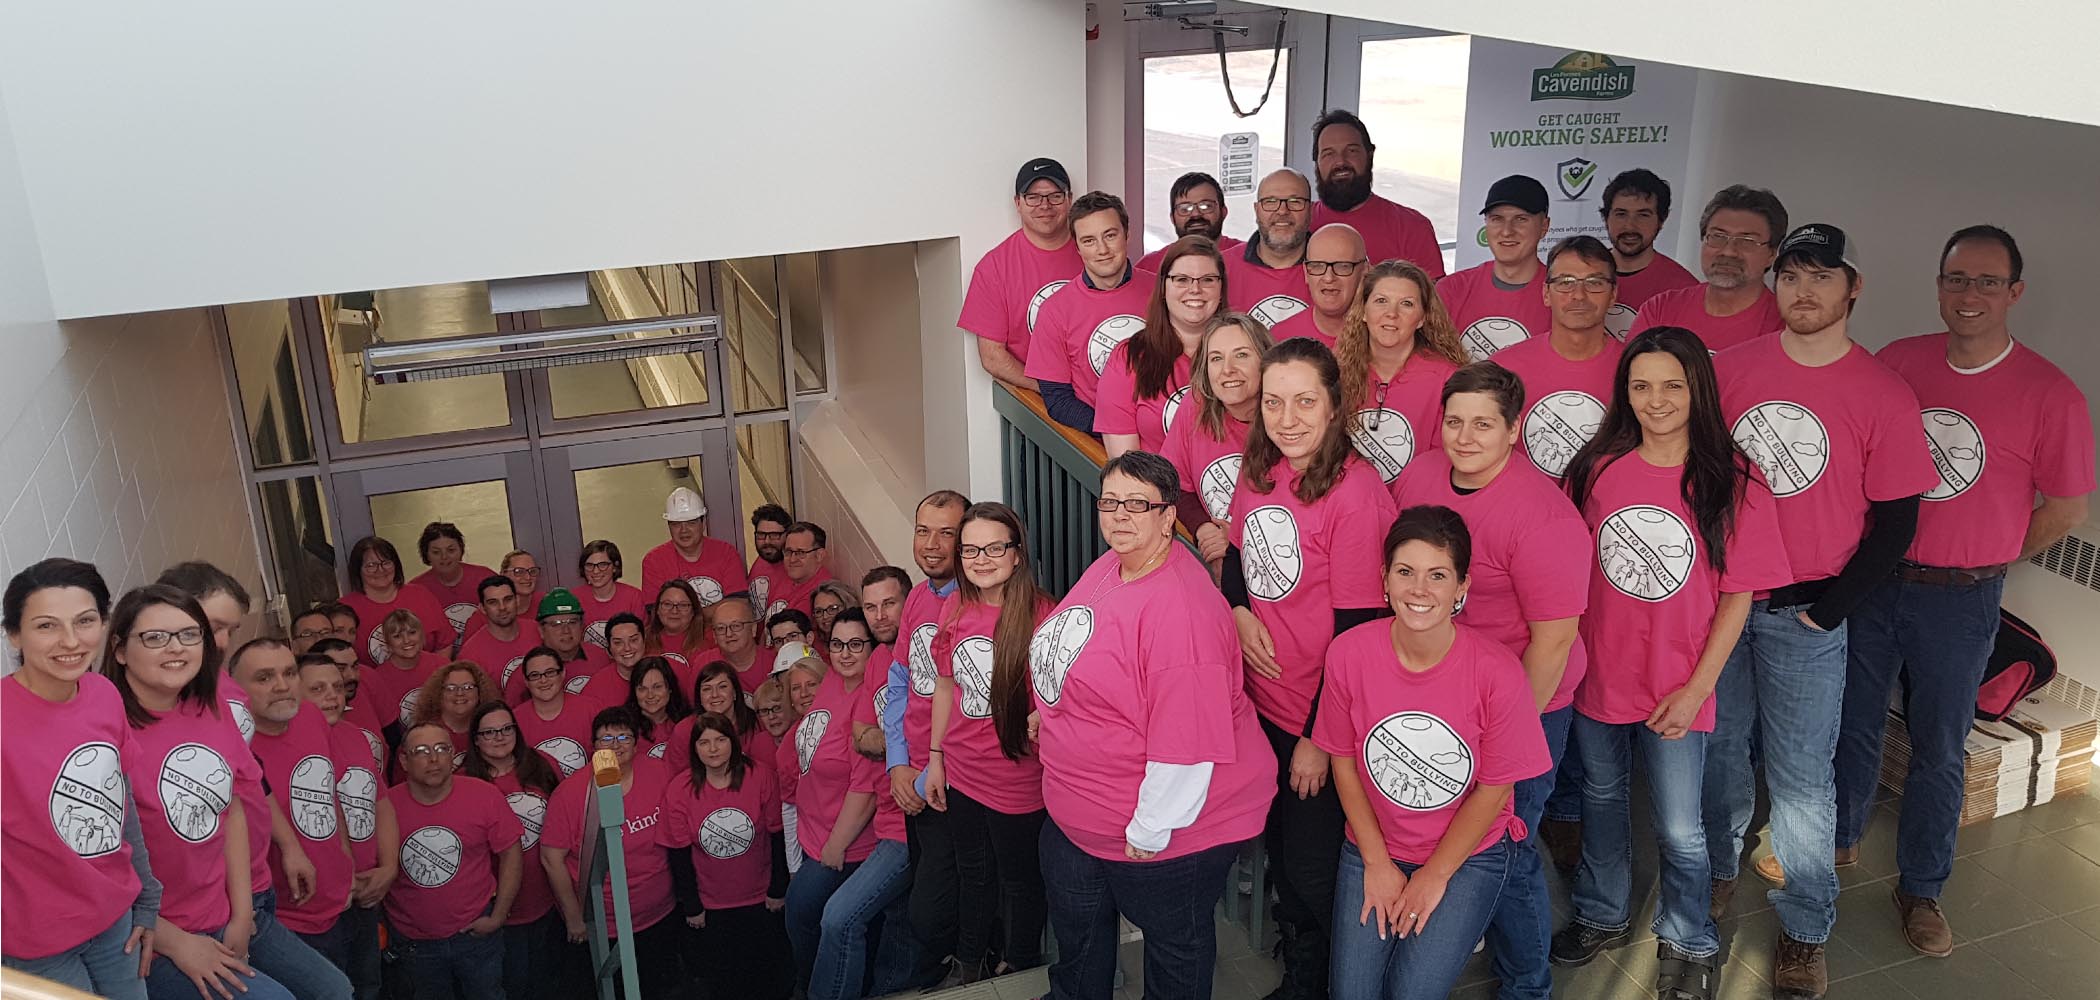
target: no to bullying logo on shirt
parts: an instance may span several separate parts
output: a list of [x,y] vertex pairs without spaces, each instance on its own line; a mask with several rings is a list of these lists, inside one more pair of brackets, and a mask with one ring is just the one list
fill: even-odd
[[56,836],[82,858],[95,858],[109,854],[121,847],[125,794],[119,750],[107,742],[91,742],[78,746],[64,761],[49,793],[48,811]]
[[337,812],[334,791],[334,769],[330,759],[323,755],[310,755],[298,761],[291,771],[289,797],[284,804],[290,811],[290,818],[301,834],[310,840],[322,841],[333,837],[337,829]]
[[1597,564],[1608,582],[1618,591],[1642,601],[1660,602],[1674,595],[1685,585],[1696,556],[1696,538],[1682,519],[1667,509],[1649,505],[1633,505],[1614,512],[1597,528]]
[[408,726],[412,721],[415,709],[420,700],[421,686],[410,689],[404,693],[399,702],[399,715],[400,721],[404,727]]
[[584,689],[591,679],[591,675],[580,675],[569,678],[564,685],[564,689],[567,694],[578,694]]
[[1540,470],[1557,479],[1562,477],[1576,452],[1589,442],[1601,426],[1605,416],[1604,404],[1588,394],[1573,389],[1550,393],[1533,405],[1524,420],[1523,432],[1527,455]]
[[375,625],[368,634],[368,659],[375,665],[384,665],[390,657],[383,637],[381,625]]
[[567,776],[582,768],[588,759],[583,746],[577,741],[568,737],[553,737],[536,744],[535,749],[545,755],[560,769],[563,776]]
[[1170,430],[1179,410],[1189,394],[1191,386],[1184,386],[1169,395],[1162,411],[1161,431],[1163,435]]
[[336,792],[343,811],[346,829],[351,840],[358,842],[369,841],[376,829],[376,814],[375,803],[378,783],[374,770],[353,766],[346,768],[336,784]]
[[886,715],[890,699],[890,690],[886,682],[878,685],[872,695],[872,700],[874,711],[879,720],[882,716]]
[[446,607],[445,614],[456,634],[464,637],[466,626],[478,608],[475,604],[455,603]]
[[930,696],[934,693],[937,671],[931,647],[939,627],[929,621],[914,628],[909,638],[907,660],[911,689],[916,694],[922,697]]
[[1032,297],[1027,308],[1026,324],[1028,330],[1032,335],[1035,329],[1040,308],[1052,295],[1070,283],[1068,279],[1061,279],[1044,284]]
[[1363,743],[1363,764],[1378,789],[1393,804],[1412,811],[1435,811],[1453,804],[1471,783],[1475,762],[1471,749],[1446,722],[1432,713],[1405,711],[1386,717],[1368,732]]
[[715,859],[728,859],[741,856],[749,850],[756,838],[756,826],[752,818],[742,810],[734,807],[722,807],[711,812],[703,821],[698,832],[698,844],[704,853]]
[[1091,608],[1081,605],[1069,608],[1044,622],[1032,637],[1030,648],[1031,675],[1036,695],[1047,704],[1056,704],[1060,699],[1068,673],[1093,633],[1093,612]]
[[649,757],[660,760],[664,759],[667,749],[667,744],[663,743],[656,743],[648,752]]
[[980,719],[991,717],[989,690],[994,664],[994,647],[991,639],[984,636],[971,636],[958,643],[952,655],[952,668],[955,681],[961,693],[960,706],[965,717]]
[[598,621],[590,624],[585,630],[584,642],[602,649],[609,649],[608,642],[608,623],[604,621]]
[[1286,507],[1271,505],[1255,509],[1246,516],[1243,526],[1242,558],[1248,593],[1267,601],[1279,601],[1294,590],[1304,571],[1299,529],[1291,512]]
[[[688,577],[687,582],[695,592],[701,607],[709,607],[721,601],[726,595],[720,583],[711,577],[703,576]],[[762,603],[764,598],[760,597],[757,603]]]
[[754,607],[766,611],[765,617],[768,621],[775,612],[768,603],[771,582],[770,578],[763,576],[754,576],[749,580],[748,587]]
[[1519,321],[1506,317],[1488,317],[1479,320],[1468,326],[1461,336],[1462,343],[1470,359],[1475,362],[1489,359],[1495,353],[1530,338],[1530,333]]
[[1766,401],[1750,408],[1736,422],[1732,435],[1738,446],[1760,467],[1775,497],[1788,497],[1805,491],[1820,478],[1830,460],[1830,441],[1824,426],[1812,411],[1798,404],[1785,401]]
[[1979,481],[1985,467],[1987,453],[1980,430],[1973,420],[1957,410],[1943,408],[1926,408],[1921,411],[1930,453],[1940,479],[1933,489],[1922,495],[1926,501],[1943,501],[1959,496]]
[[360,727],[359,731],[367,742],[367,746],[373,758],[375,771],[384,770],[387,754],[387,749],[383,740],[376,734],[369,730]]
[[829,709],[818,709],[806,714],[797,727],[795,733],[797,760],[801,773],[807,774],[812,764],[815,752],[827,730],[831,715]]
[[1608,333],[1615,339],[1622,342],[1626,340],[1637,315],[1637,310],[1623,303],[1615,303],[1607,312],[1605,319],[1605,326]]
[[1415,435],[1405,416],[1391,409],[1366,408],[1356,412],[1357,419],[1350,424],[1350,436],[1357,452],[1378,471],[1383,481],[1390,484],[1411,460],[1415,449]]
[[426,888],[442,887],[458,874],[463,854],[463,842],[457,833],[443,826],[426,826],[415,831],[403,842],[400,854],[400,870],[415,885]]
[[529,851],[537,845],[540,839],[548,807],[546,799],[538,794],[523,790],[506,794],[506,798],[511,809],[523,828],[521,848]]
[[1144,318],[1128,314],[1118,314],[1102,321],[1092,332],[1088,340],[1088,360],[1093,373],[1098,377],[1104,372],[1107,361],[1115,348],[1144,329]]
[[1199,485],[1199,490],[1207,513],[1215,520],[1224,521],[1229,519],[1230,502],[1238,481],[1243,461],[1243,453],[1235,452],[1221,457],[1214,461],[1203,471]]
[[203,843],[219,831],[221,815],[232,800],[233,776],[225,759],[212,749],[201,744],[187,741],[172,748],[164,759],[158,781],[158,789],[166,818],[173,832],[189,843]]
[[237,700],[229,699],[224,702],[229,710],[244,743],[252,743],[252,738],[255,731],[255,726],[252,714],[248,706],[243,702]]
[[1303,300],[1285,294],[1276,294],[1263,299],[1247,312],[1271,329],[1304,311],[1308,306]]
[[506,664],[502,670],[498,683],[499,688],[507,687],[511,679],[522,666],[525,658],[521,655],[513,658]]

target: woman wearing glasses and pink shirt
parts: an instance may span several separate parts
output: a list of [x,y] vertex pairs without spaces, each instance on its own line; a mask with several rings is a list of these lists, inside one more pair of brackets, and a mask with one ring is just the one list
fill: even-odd
[[1182,402],[1186,400],[1198,349],[1208,325],[1225,303],[1224,261],[1213,241],[1201,236],[1189,236],[1166,248],[1161,258],[1161,270],[1147,310],[1145,327],[1111,351],[1099,381],[1093,430],[1102,436],[1110,458],[1135,448],[1159,454]]
[[349,585],[341,600],[367,629],[367,634],[354,640],[362,664],[381,665],[391,656],[381,625],[396,609],[412,612],[422,627],[422,649],[442,655],[453,649],[455,630],[437,598],[424,588],[407,586],[396,547],[384,538],[368,536],[354,543],[349,554]]

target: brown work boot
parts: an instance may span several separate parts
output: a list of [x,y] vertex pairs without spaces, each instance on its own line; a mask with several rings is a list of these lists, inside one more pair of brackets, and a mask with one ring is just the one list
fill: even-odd
[[1710,918],[1717,923],[1721,921],[1735,891],[1736,880],[1714,878],[1710,884]]
[[1785,875],[1779,859],[1773,854],[1760,859],[1753,865],[1757,874],[1775,887],[1784,889],[1786,882]]
[[1936,899],[1905,894],[1898,889],[1892,894],[1898,910],[1906,940],[1915,951],[1926,956],[1940,958],[1948,956],[1953,949],[1951,929]]
[[1554,867],[1563,875],[1573,875],[1580,864],[1582,843],[1582,825],[1579,821],[1573,822],[1546,818],[1541,821],[1539,833]]
[[1799,942],[1782,932],[1775,947],[1772,978],[1773,996],[1779,1000],[1821,1000],[1828,990],[1828,976],[1824,945]]
[[1859,859],[1859,848],[1857,844],[1849,846],[1837,847],[1834,853],[1834,867],[1842,869],[1856,865]]

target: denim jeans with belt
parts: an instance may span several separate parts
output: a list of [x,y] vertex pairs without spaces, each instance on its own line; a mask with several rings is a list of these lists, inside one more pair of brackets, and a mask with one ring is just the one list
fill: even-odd
[[[91,994],[115,1000],[147,1000],[147,985],[138,973],[139,955],[123,953],[133,925],[132,913],[126,909],[113,924],[82,943],[59,953],[31,959],[0,955],[0,964]],[[25,905],[16,901],[10,905]]]
[[299,936],[282,925],[276,918],[276,892],[271,889],[254,894],[255,931],[249,943],[249,963],[256,971],[267,974],[303,1000],[351,1000],[352,990],[348,976]]
[[[1391,933],[1381,936],[1376,913],[1362,921],[1366,868],[1362,855],[1354,843],[1343,844],[1336,885],[1329,994],[1332,1000],[1441,1000],[1449,994],[1496,910],[1516,852],[1535,848],[1505,839],[1467,859],[1450,877],[1443,896],[1420,931],[1403,938]],[[1421,866],[1394,861],[1403,873],[1412,876]]]
[[1057,1000],[1093,1000],[1111,995],[1117,966],[1119,914],[1143,932],[1144,992],[1147,997],[1198,1000],[1211,996],[1218,939],[1213,912],[1224,891],[1227,872],[1241,844],[1223,844],[1163,861],[1105,860],[1086,853],[1070,841],[1054,820],[1043,823],[1039,848],[1051,924],[1059,953],[1050,970],[1051,997]]
[[506,997],[503,982],[504,928],[484,938],[465,931],[444,939],[420,940],[397,934],[390,939],[389,949],[403,968],[404,978],[412,991],[411,997],[400,1000],[454,1000],[460,996],[483,1000],[490,998],[501,1000]]
[[1675,740],[1664,739],[1642,723],[1606,724],[1578,714],[1575,719],[1573,745],[1583,758],[1582,861],[1570,896],[1574,921],[1599,930],[1617,931],[1629,928],[1634,908],[1631,871],[1633,854],[1629,792],[1636,756],[1646,772],[1660,863],[1660,893],[1652,929],[1659,939],[1694,958],[1717,954],[1720,940],[1709,910],[1709,862],[1702,819],[1702,794],[1708,733],[1690,732]]

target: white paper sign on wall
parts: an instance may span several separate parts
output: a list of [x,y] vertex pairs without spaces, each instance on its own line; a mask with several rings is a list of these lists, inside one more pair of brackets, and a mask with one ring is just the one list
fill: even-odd
[[1222,194],[1227,197],[1250,195],[1255,192],[1258,177],[1260,140],[1258,132],[1236,132],[1223,134],[1219,140],[1219,166],[1218,179],[1223,188]]

